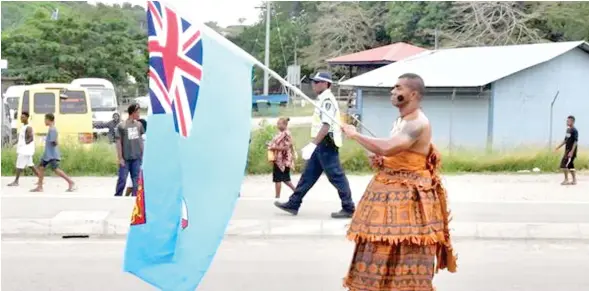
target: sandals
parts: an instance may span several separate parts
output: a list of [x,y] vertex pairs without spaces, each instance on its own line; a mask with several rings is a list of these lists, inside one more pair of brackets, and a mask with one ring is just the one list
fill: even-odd
[[567,181],[564,181],[560,184],[564,186],[571,185],[575,185],[578,183],[575,181],[571,182]]

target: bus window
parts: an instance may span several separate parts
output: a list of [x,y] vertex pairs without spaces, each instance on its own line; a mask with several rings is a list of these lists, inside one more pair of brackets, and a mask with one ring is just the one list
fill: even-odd
[[100,111],[112,111],[116,110],[117,106],[116,96],[113,89],[105,88],[100,88],[95,87],[87,89],[90,96],[90,101],[93,112]]
[[60,98],[60,113],[65,114],[84,114],[88,112],[88,108],[87,104],[86,97],[83,91],[74,91],[68,90],[66,94],[67,94],[68,98]]
[[34,112],[39,114],[54,113],[55,111],[55,94],[53,93],[38,93],[34,94]]
[[27,90],[23,93],[22,110],[24,112],[30,112],[29,101],[29,91]]
[[18,110],[18,102],[20,98],[18,97],[6,97],[6,102],[10,110]]

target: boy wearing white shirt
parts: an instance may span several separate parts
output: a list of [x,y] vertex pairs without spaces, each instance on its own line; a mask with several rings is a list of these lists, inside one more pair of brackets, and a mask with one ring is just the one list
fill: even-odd
[[39,176],[37,169],[34,166],[33,160],[33,156],[35,151],[35,147],[34,136],[32,127],[28,124],[29,116],[29,112],[23,112],[21,115],[21,120],[22,126],[18,136],[17,149],[17,154],[16,167],[15,180],[7,186],[19,186],[19,179],[21,174],[26,168],[30,168],[37,177]]

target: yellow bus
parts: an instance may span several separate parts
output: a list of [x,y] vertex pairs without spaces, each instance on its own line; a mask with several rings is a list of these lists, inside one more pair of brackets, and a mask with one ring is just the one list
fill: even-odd
[[90,105],[88,89],[67,84],[53,83],[45,83],[27,86],[19,103],[18,112],[18,117],[24,110],[30,114],[29,123],[32,127],[36,136],[36,141],[38,145],[44,145],[45,137],[47,133],[48,129],[45,123],[45,114],[53,113],[55,117],[55,125],[59,133],[59,139],[60,143],[66,143],[89,144],[93,142],[92,118],[92,109]]

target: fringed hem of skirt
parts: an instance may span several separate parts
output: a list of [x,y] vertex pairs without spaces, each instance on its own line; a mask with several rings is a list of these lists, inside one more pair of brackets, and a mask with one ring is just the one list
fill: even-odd
[[445,269],[452,273],[457,272],[457,257],[455,254],[451,243],[444,232],[440,231],[429,235],[411,235],[395,236],[373,235],[368,235],[357,233],[348,233],[347,238],[355,243],[378,242],[384,242],[393,245],[403,244],[404,243],[418,245],[437,245],[437,251],[436,258],[437,256],[436,272]]

